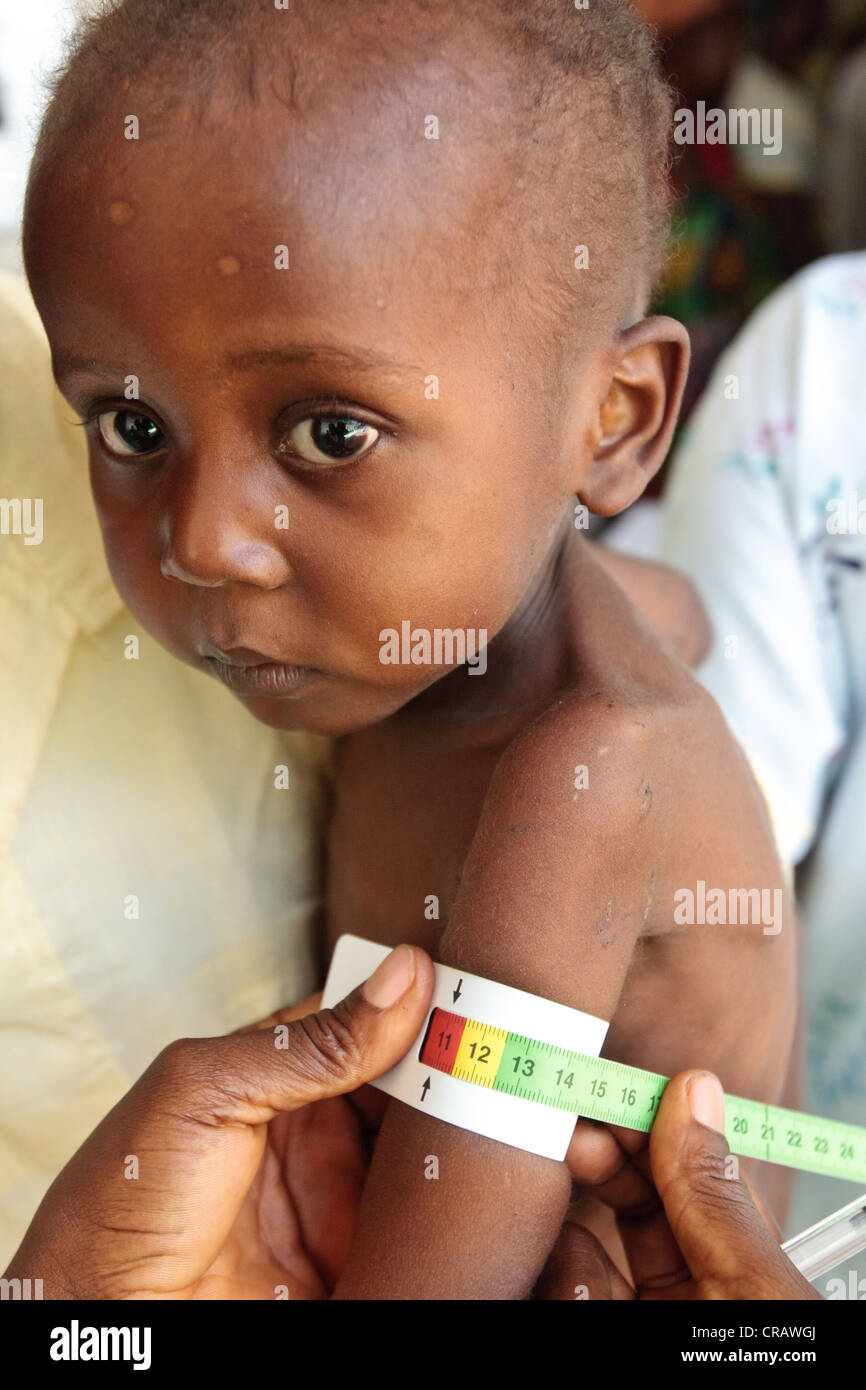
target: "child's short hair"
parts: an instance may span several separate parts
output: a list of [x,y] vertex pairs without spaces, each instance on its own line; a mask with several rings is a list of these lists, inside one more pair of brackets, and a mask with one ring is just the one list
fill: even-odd
[[[303,87],[305,34],[321,45],[348,36],[379,82],[393,80],[395,47],[417,59],[439,55],[438,43],[466,34],[468,51],[477,56],[484,41],[507,86],[511,109],[489,112],[492,138],[478,160],[501,159],[514,177],[495,185],[501,196],[493,220],[507,210],[507,239],[496,253],[501,268],[519,243],[522,258],[515,283],[544,284],[533,303],[533,317],[549,353],[609,320],[618,325],[641,316],[664,260],[669,217],[671,93],[661,74],[651,31],[626,0],[531,0],[290,0],[290,8],[278,8],[276,0],[105,0],[73,33],[62,65],[49,80],[51,96],[40,131],[28,185],[24,224],[25,263],[30,221],[46,176],[50,186],[60,155],[70,159],[114,99],[127,91],[164,113],[183,102],[204,112],[216,85],[234,82],[240,110],[280,78],[281,100],[291,109]],[[369,54],[358,46],[365,35],[375,40]],[[534,260],[527,273],[527,245]]]

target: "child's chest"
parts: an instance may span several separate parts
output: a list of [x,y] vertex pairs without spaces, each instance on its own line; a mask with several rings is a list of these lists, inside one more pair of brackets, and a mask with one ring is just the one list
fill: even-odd
[[433,954],[457,893],[461,871],[500,750],[486,748],[451,754],[438,745],[410,740],[387,744],[374,734],[355,736],[341,748],[328,836],[326,945],[328,958],[338,936],[346,931],[385,944],[404,942],[419,944]]

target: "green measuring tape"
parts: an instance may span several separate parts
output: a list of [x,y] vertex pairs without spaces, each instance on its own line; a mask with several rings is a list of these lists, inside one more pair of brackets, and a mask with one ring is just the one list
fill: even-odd
[[[418,1057],[421,1063],[459,1079],[592,1119],[648,1133],[668,1078],[607,1059],[590,1057],[437,1008],[433,1009]],[[725,1134],[732,1153],[851,1181],[866,1182],[866,1129],[726,1094],[725,1101]]]

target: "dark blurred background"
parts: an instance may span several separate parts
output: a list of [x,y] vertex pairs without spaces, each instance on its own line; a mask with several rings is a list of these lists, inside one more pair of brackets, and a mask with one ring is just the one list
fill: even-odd
[[718,356],[756,305],[786,279],[819,255],[866,248],[866,0],[634,0],[662,39],[665,66],[681,107],[734,108],[781,109],[783,138],[780,154],[766,157],[756,145],[700,144],[678,146],[673,178],[678,199],[672,259],[655,308],[680,319],[691,330],[693,361],[683,419],[687,418]]

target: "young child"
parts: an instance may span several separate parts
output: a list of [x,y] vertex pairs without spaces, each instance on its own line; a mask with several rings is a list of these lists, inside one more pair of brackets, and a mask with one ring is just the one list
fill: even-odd
[[[88,430],[93,492],[112,575],[130,610],[173,654],[226,684],[259,721],[339,737],[329,847],[327,950],[344,930],[387,943],[420,942],[435,958],[611,1020],[605,1055],[667,1074],[693,1064],[714,1069],[728,1090],[778,1103],[783,1094],[795,1017],[795,933],[762,801],[718,711],[597,560],[582,531],[587,511],[612,516],[637,499],[667,453],[687,366],[687,335],[673,320],[643,317],[663,244],[670,107],[646,30],[622,0],[594,0],[587,10],[561,0],[361,0],[276,6],[268,0],[128,0],[86,26],[56,89],[40,135],[28,191],[23,245],[30,283],[51,343],[57,382]],[[526,1297],[558,1232],[572,1192],[568,1168],[389,1103],[338,1297]],[[637,1139],[581,1122],[571,1156],[588,1183],[630,1184],[643,1202]],[[748,919],[717,907],[751,892],[775,908]],[[439,1181],[424,1179],[427,1155],[438,1156]]]

